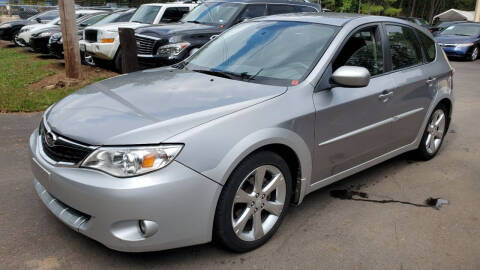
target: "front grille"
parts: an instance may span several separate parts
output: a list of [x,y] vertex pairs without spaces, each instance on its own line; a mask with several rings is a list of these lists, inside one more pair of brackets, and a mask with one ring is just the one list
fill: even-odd
[[153,55],[153,49],[155,44],[155,40],[154,39],[150,39],[145,37],[135,36],[137,43],[137,50],[138,54],[149,55]]
[[97,42],[97,30],[92,30],[88,29],[86,30],[85,31],[85,40],[89,42]]
[[[63,137],[59,136],[52,131],[48,132],[43,125],[43,121],[42,121],[40,129],[41,134],[40,135],[42,146],[43,151],[48,157],[57,162],[78,163],[87,157],[93,150],[91,147],[77,143]],[[52,137],[56,139],[52,140]]]

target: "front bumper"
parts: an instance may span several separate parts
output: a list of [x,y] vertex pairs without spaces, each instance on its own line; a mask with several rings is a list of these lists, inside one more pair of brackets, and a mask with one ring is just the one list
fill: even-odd
[[138,55],[138,60],[140,67],[145,68],[149,68],[167,66],[175,64],[181,62],[184,58],[185,57],[178,56],[171,58],[164,57],[153,55]]
[[84,47],[84,52],[88,53],[88,54],[101,59],[106,60],[113,61],[117,52],[119,45],[117,40],[116,40],[112,43],[104,43],[96,42],[92,43],[87,41],[81,41],[81,47]]
[[54,43],[50,43],[47,45],[49,53],[59,58],[63,58],[63,44],[61,44],[57,42],[52,42]]
[[464,47],[446,46],[442,46],[442,48],[448,57],[468,57],[472,50],[470,49],[473,47]]
[[[43,156],[37,130],[30,136],[30,142],[32,169],[35,179],[35,187],[44,204],[63,222],[73,229],[115,250],[131,252],[154,251],[204,243],[211,241],[215,207],[221,190],[221,186],[200,174],[175,161],[161,170],[140,176],[129,178],[117,178],[95,170],[72,167],[57,167],[50,164]],[[147,238],[143,237],[137,224],[140,219],[155,221],[158,225],[158,232]]]
[[30,40],[30,47],[32,48],[34,52],[41,53],[45,53],[45,54],[49,53],[49,50],[47,46],[50,38],[50,36],[46,37],[32,37]]

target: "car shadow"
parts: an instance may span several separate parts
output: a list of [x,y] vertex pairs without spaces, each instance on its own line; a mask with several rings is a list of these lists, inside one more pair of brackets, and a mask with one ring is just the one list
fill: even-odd
[[[110,258],[114,258],[115,262],[122,264],[139,265],[147,267],[170,266],[178,266],[179,262],[193,266],[200,261],[221,265],[239,264],[243,264],[248,253],[241,254],[228,251],[212,243],[155,252],[135,253],[129,253],[112,250],[93,240],[79,235],[78,239],[83,245],[88,246],[88,252],[93,252],[100,257],[104,256]],[[391,174],[408,166],[411,166],[419,161],[413,160],[410,154],[406,153],[389,160],[370,168],[323,188],[308,195],[299,207],[292,206],[279,231],[276,235],[282,234],[283,240],[302,231],[295,224],[294,220],[308,216],[321,210],[323,206],[333,203],[336,199],[331,197],[329,193],[331,190],[340,188],[359,189],[373,186],[382,181],[388,181]]]

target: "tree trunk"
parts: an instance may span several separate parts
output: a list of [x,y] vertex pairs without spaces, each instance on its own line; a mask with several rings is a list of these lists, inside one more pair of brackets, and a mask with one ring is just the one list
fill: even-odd
[[416,6],[416,0],[413,0],[412,6],[411,9],[410,17],[414,17],[415,10]]
[[437,5],[438,0],[432,0],[430,1],[431,3],[429,17],[429,23],[433,23],[433,19],[435,11],[436,3]]

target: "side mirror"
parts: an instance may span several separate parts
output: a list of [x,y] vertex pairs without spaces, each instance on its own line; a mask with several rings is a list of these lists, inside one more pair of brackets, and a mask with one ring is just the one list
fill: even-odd
[[351,87],[364,87],[368,85],[370,80],[370,73],[367,69],[363,67],[353,66],[342,66],[335,71],[332,76],[332,81],[342,86]]
[[39,24],[40,23],[42,22],[40,18],[36,18],[36,20]]
[[82,27],[86,27],[89,25],[86,23],[82,23],[78,26]]

